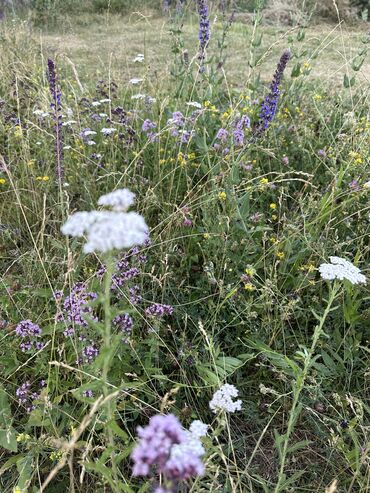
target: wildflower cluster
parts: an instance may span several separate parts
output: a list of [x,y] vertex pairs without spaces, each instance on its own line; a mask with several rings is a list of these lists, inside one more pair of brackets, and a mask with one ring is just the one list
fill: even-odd
[[237,397],[239,393],[238,389],[234,386],[230,384],[224,384],[219,390],[215,392],[209,404],[210,409],[215,413],[222,411],[233,413],[238,410],[241,410],[242,400],[232,400]]
[[329,258],[331,263],[324,263],[319,266],[319,270],[321,277],[325,280],[332,280],[337,279],[342,280],[346,279],[353,284],[366,284],[366,277],[361,273],[360,269],[356,267],[350,262],[340,257],[332,256]]
[[207,431],[207,426],[199,421],[193,422],[189,431],[185,430],[173,414],[152,416],[147,427],[139,427],[137,431],[139,442],[133,451],[132,456],[134,463],[133,474],[137,476],[147,476],[157,474],[162,474],[167,485],[171,487],[170,491],[174,491],[178,483],[204,474],[204,466],[201,459],[205,452],[200,439]]
[[113,208],[109,211],[77,212],[70,216],[65,224],[61,228],[62,233],[74,237],[82,237],[86,235],[87,241],[84,247],[84,253],[100,252],[105,253],[115,249],[119,250],[137,245],[144,244],[148,237],[148,228],[143,217],[135,212],[126,212],[129,207],[134,203],[134,195],[128,189],[122,189],[100,197],[98,204]]
[[42,329],[38,325],[34,323],[30,320],[22,320],[17,326],[15,331],[18,337],[22,338],[23,342],[19,345],[23,353],[30,350],[34,347],[37,351],[44,347],[43,343],[37,340],[42,334]]
[[[18,404],[26,409],[26,412],[29,413],[36,409],[36,405],[41,396],[40,392],[32,391],[31,388],[31,383],[28,381],[24,383],[18,388],[17,388],[15,393],[18,400]],[[46,384],[45,380],[41,380],[38,385],[40,389],[45,388]]]

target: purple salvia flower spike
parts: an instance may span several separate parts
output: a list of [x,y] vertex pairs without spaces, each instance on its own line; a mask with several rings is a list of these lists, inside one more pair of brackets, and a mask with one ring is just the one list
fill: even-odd
[[200,72],[204,71],[203,63],[205,59],[205,51],[209,41],[210,37],[210,28],[209,13],[208,0],[197,0],[198,13],[200,18],[199,23],[199,52]]
[[64,176],[63,153],[63,138],[61,130],[62,125],[61,104],[61,92],[57,82],[57,77],[55,64],[52,59],[48,59],[48,76],[49,86],[52,98],[51,108],[53,112],[55,139],[55,149],[56,165],[55,170],[58,183],[61,187]]
[[279,89],[286,66],[291,56],[290,50],[285,50],[282,55],[279,62],[276,70],[274,74],[273,79],[270,85],[270,91],[264,100],[261,107],[260,118],[258,123],[253,133],[255,137],[259,137],[268,127],[272,120],[273,120],[277,110],[277,107],[280,95],[280,89]]

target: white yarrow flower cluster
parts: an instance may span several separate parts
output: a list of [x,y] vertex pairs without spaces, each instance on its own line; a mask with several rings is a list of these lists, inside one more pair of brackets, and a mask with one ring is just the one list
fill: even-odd
[[206,435],[209,425],[203,423],[202,421],[198,420],[194,420],[191,424],[189,428],[189,430],[194,436],[198,437],[198,438]]
[[128,211],[129,207],[133,205],[135,200],[135,194],[127,189],[119,189],[114,191],[100,197],[98,201],[98,205],[111,207],[115,211]]
[[229,384],[224,384],[219,390],[215,392],[209,404],[210,409],[216,414],[217,412],[222,411],[233,413],[238,410],[241,410],[242,400],[232,400],[237,397],[239,392],[237,388],[233,385]]
[[366,284],[366,277],[361,273],[360,269],[355,266],[350,262],[340,257],[332,256],[329,258],[331,263],[324,263],[319,266],[319,270],[321,277],[325,280],[332,280],[337,279],[341,280],[346,279],[353,284]]
[[148,238],[148,228],[143,217],[135,212],[126,212],[129,207],[134,203],[134,194],[126,189],[122,189],[102,196],[98,201],[99,205],[108,206],[114,210],[83,212],[78,212],[70,216],[61,229],[62,233],[74,237],[81,237],[86,236],[87,241],[84,246],[84,253],[99,252],[104,253],[115,249],[119,250],[143,244]]
[[205,454],[205,450],[201,441],[200,442],[200,437],[205,436],[207,432],[208,426],[199,420],[196,420],[191,423],[189,430],[184,430],[185,438],[181,444],[176,444],[172,446],[171,451],[171,459],[182,460],[184,456],[190,456],[201,457]]

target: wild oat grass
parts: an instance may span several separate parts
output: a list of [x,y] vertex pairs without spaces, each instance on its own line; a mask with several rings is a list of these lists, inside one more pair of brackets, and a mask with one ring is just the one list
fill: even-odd
[[[111,492],[365,492],[369,491],[369,341],[370,313],[368,279],[369,268],[370,190],[369,151],[369,65],[366,57],[370,42],[365,26],[295,24],[288,28],[266,26],[259,11],[249,26],[224,14],[216,4],[201,3],[203,52],[199,53],[199,18],[193,5],[184,11],[172,5],[165,15],[137,11],[126,17],[111,14],[56,17],[59,22],[44,30],[29,21],[9,17],[1,24],[0,79],[0,225],[2,265],[0,291],[0,491],[6,493]],[[149,238],[142,236],[147,223]],[[205,35],[210,19],[210,39]],[[118,251],[114,246],[133,246]]]

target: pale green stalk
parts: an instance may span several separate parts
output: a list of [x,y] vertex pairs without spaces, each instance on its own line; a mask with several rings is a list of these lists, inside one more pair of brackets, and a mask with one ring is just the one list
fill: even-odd
[[303,368],[296,380],[293,392],[293,401],[289,417],[286,434],[285,434],[283,447],[280,459],[280,467],[278,480],[273,493],[280,493],[283,481],[285,480],[284,475],[284,471],[288,449],[289,439],[293,431],[300,411],[297,409],[301,393],[304,387],[307,375],[311,365],[313,356],[319,339],[323,332],[323,327],[339,288],[335,284],[334,287],[330,289],[328,303],[324,313],[315,329],[311,346],[305,359]]

